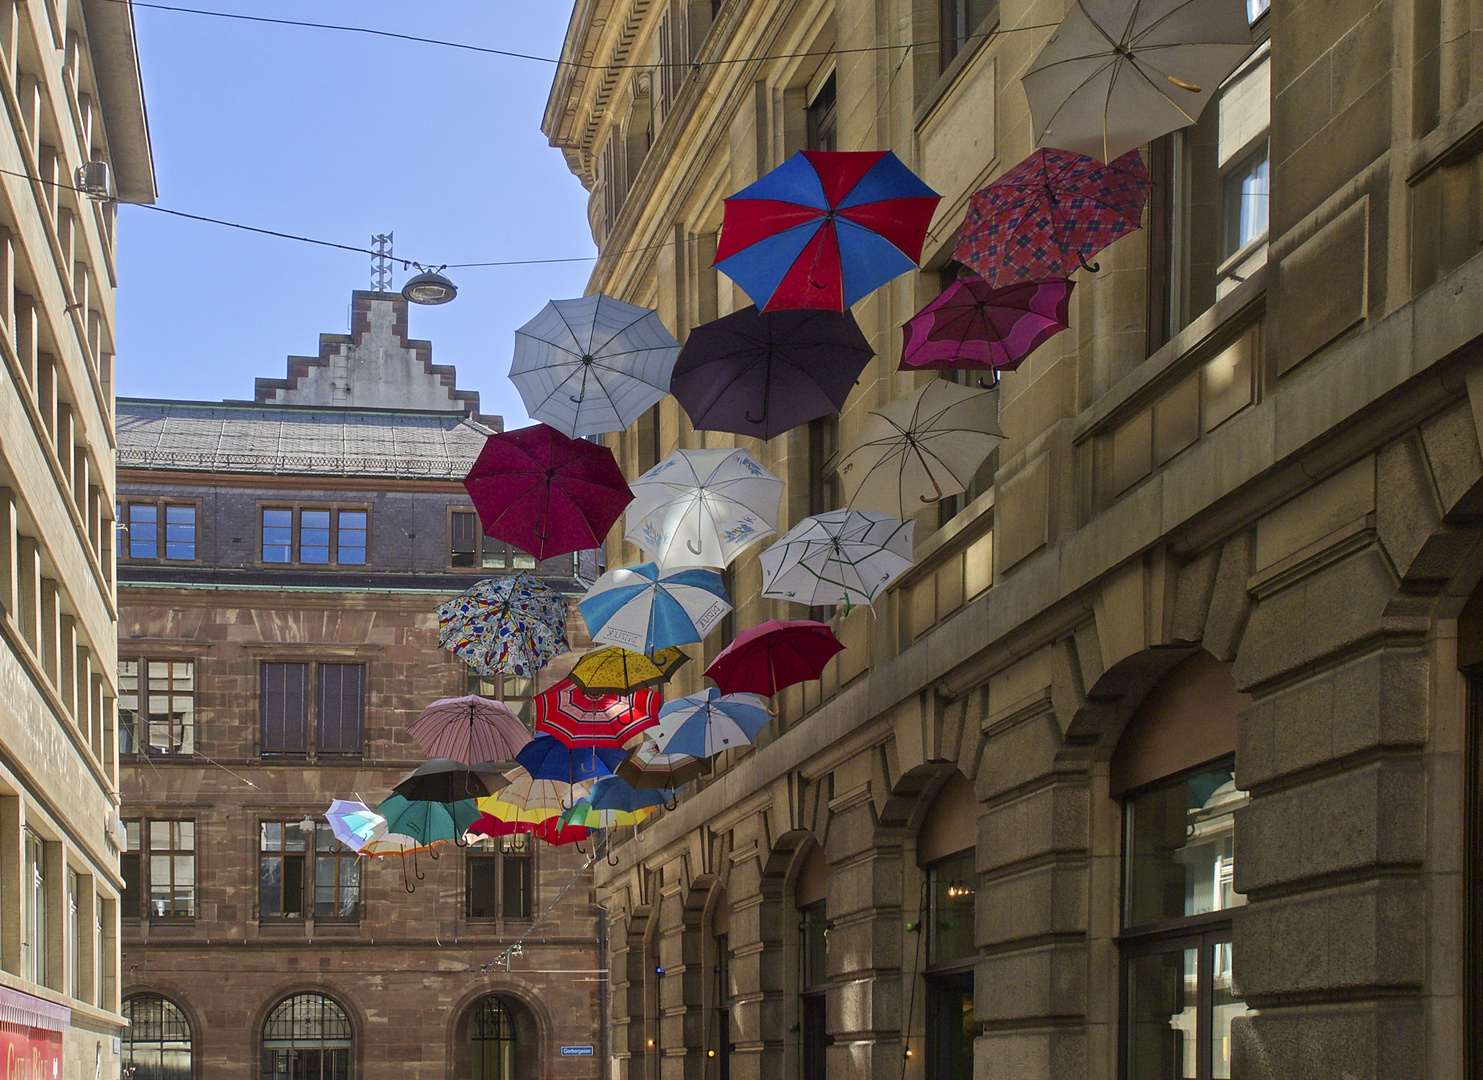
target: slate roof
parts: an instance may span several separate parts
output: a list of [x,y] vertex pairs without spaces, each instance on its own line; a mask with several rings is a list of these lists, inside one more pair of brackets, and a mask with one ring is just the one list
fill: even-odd
[[457,413],[405,412],[268,405],[119,399],[117,403],[118,467],[298,475],[391,476],[462,480],[493,429]]

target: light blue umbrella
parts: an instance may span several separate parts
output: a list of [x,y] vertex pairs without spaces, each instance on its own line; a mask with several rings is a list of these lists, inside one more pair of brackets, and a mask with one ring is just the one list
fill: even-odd
[[666,703],[660,710],[658,726],[649,732],[663,753],[708,757],[734,747],[750,744],[758,732],[769,720],[765,699],[750,693],[723,695],[713,688]]
[[702,641],[708,631],[732,609],[718,572],[702,569],[663,571],[653,562],[606,571],[589,590],[578,606],[594,641],[649,654],[664,648]]
[[601,777],[595,782],[586,800],[594,809],[632,812],[646,808],[670,804],[674,799],[674,791],[667,789],[636,789],[625,780],[615,775]]

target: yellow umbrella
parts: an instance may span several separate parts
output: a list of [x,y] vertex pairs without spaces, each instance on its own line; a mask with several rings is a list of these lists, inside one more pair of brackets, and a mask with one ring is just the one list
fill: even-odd
[[612,646],[586,653],[576,663],[567,677],[587,695],[627,694],[641,688],[656,686],[668,680],[690,657],[677,647],[667,647],[649,655],[616,646]]
[[617,826],[635,825],[654,811],[655,807],[646,807],[631,812],[612,809],[597,809],[584,801],[580,801],[561,814],[560,819],[562,827],[575,825],[587,828],[607,828]]

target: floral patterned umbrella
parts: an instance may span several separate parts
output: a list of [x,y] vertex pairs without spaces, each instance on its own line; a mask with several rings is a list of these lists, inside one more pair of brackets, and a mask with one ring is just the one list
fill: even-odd
[[483,675],[508,674],[524,678],[533,677],[552,657],[566,650],[566,604],[556,592],[524,570],[507,577],[485,580],[438,607],[441,646],[454,652],[475,672]]

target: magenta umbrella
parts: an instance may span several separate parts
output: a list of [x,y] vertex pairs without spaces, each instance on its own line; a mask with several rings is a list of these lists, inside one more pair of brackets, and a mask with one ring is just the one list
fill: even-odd
[[946,290],[903,325],[903,346],[900,370],[1012,370],[1045,341],[1066,328],[1073,281],[1059,278],[1020,283],[997,289],[979,277],[972,277],[952,283]]
[[706,668],[704,674],[715,681],[722,694],[747,693],[773,697],[780,690],[797,683],[820,678],[826,662],[844,648],[827,624],[808,620],[786,621],[770,620],[739,634]]
[[407,731],[430,757],[451,759],[466,765],[495,761],[512,761],[532,737],[517,715],[503,703],[474,695],[441,699],[427,706]]
[[491,435],[464,481],[488,536],[508,542],[532,555],[538,561],[602,545],[604,537],[633,496],[610,450],[600,444],[568,437],[544,423]]

